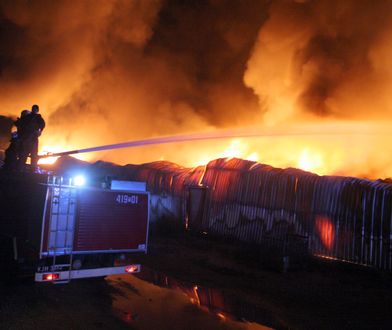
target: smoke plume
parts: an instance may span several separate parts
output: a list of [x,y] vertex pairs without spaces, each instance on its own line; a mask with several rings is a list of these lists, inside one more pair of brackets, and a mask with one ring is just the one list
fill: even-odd
[[73,2],[65,1],[5,2],[1,6],[2,41],[9,41],[1,50],[1,69],[0,88],[6,92],[0,98],[4,111],[14,115],[35,102],[41,105],[42,113],[48,122],[48,128],[42,138],[45,143],[80,147],[115,142],[158,135],[162,135],[249,123],[258,112],[257,99],[249,88],[244,87],[242,79],[246,64],[260,25],[266,18],[266,6],[263,1],[257,4],[252,1],[149,1],[137,0],[125,1],[89,1]]
[[253,53],[249,60],[245,78],[247,85],[253,88],[267,112],[266,121],[275,122],[306,115],[328,118],[361,119],[391,119],[392,104],[389,94],[392,83],[391,56],[392,44],[390,36],[392,31],[392,1],[351,0],[343,1],[318,0],[310,1],[275,1],[270,8],[270,17],[260,30]]
[[[39,104],[47,125],[40,141],[41,146],[75,149],[150,137],[240,127],[257,124],[278,125],[306,120],[318,123],[334,120],[390,120],[392,108],[389,92],[392,81],[391,57],[392,1],[350,0],[271,1],[267,0],[135,0],[33,1],[17,0],[0,2],[0,101],[3,115],[14,117],[33,104]],[[161,146],[96,154],[97,158],[123,163],[151,161],[163,158],[185,165],[194,164],[198,159],[218,157],[226,147],[221,144],[195,144],[189,145]],[[272,141],[250,142],[246,148],[262,155],[260,161],[277,166],[297,166],[294,160],[307,148],[312,152],[306,141],[291,141]],[[392,169],[392,159],[378,159],[371,152],[372,144],[368,140],[361,145],[366,152],[348,156],[369,160],[369,171],[376,171],[381,161],[384,167]],[[347,173],[335,159],[345,153],[340,149],[324,156],[334,161],[333,173]],[[363,166],[357,163],[359,169],[349,173],[362,175]],[[292,150],[292,155],[287,155],[286,149]]]

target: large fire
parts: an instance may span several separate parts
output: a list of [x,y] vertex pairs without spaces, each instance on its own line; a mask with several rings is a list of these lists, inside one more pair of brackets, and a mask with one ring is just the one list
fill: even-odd
[[[38,0],[33,2],[5,2],[0,4],[1,32],[0,103],[7,115],[15,117],[33,104],[39,104],[47,125],[40,141],[40,153],[71,150],[153,137],[258,126],[261,137],[246,138],[233,136],[227,139],[158,145],[77,155],[81,159],[91,161],[100,159],[121,164],[148,162],[163,159],[187,166],[197,166],[219,157],[236,157],[253,160],[279,167],[297,167],[320,174],[347,175],[376,178],[390,177],[392,172],[392,148],[391,139],[392,101],[390,94],[392,83],[392,2],[367,0],[207,1],[106,1],[97,6],[95,1],[60,1],[50,2]],[[40,161],[53,162],[54,158]]]
[[[248,134],[255,134],[247,138],[213,139],[205,141],[171,143],[165,146],[143,146],[135,149],[111,150],[100,152],[75,154],[75,157],[82,160],[91,161],[103,159],[124,164],[146,162],[157,160],[168,160],[190,167],[207,164],[211,160],[222,157],[229,158],[235,157],[259,162],[282,168],[293,167],[323,175],[336,175],[367,176],[372,178],[383,177],[388,177],[392,171],[392,165],[388,162],[389,156],[384,153],[389,146],[392,125],[388,123],[360,122],[362,123],[337,123],[322,125],[287,126],[280,129],[265,127],[256,131],[254,128],[248,130]],[[59,144],[55,147],[48,147],[44,144],[48,139],[43,139],[41,154],[61,152],[95,146],[86,139],[77,144],[77,136],[74,144]],[[373,171],[369,171],[369,158],[373,163],[376,158],[381,162],[379,167],[375,167]],[[50,164],[56,161],[57,157],[48,157],[40,160],[40,164]],[[233,131],[232,135],[241,135],[245,131]],[[201,138],[205,134],[199,133]],[[154,149],[152,154],[150,148]],[[59,136],[59,141],[63,137]]]

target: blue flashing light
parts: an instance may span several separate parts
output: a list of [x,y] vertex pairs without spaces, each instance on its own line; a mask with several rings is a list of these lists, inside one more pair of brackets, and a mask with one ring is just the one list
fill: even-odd
[[73,178],[73,182],[75,186],[81,186],[85,185],[86,181],[86,178],[82,175],[78,175]]

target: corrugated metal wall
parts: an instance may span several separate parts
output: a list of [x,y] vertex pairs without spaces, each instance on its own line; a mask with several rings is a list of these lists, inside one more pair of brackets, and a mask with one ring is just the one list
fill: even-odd
[[207,194],[204,202],[197,206],[203,208],[202,212],[192,209],[192,214],[202,214],[198,223],[189,223],[191,228],[259,244],[281,242],[294,235],[308,238],[309,249],[312,254],[327,256],[351,262],[373,266],[381,269],[392,270],[392,181],[372,181],[349,177],[321,176],[296,169],[279,169],[249,161],[238,159],[217,159],[204,166],[193,169],[184,168],[170,162],[158,162],[140,165],[129,165],[116,169],[116,173],[126,179],[147,182],[147,187],[151,194],[153,220],[162,217],[176,219],[177,223],[185,222],[185,203],[192,203],[189,192],[190,187],[203,187]]
[[244,241],[260,243],[277,239],[282,239],[288,235],[300,235],[308,238],[310,253],[372,266],[382,269],[392,270],[392,238],[391,234],[392,212],[392,184],[380,181],[370,181],[347,177],[320,176],[295,169],[276,169],[272,167],[238,159],[219,159],[209,163],[202,181],[203,185],[209,187],[208,204],[202,226],[203,230],[226,236],[233,236]]

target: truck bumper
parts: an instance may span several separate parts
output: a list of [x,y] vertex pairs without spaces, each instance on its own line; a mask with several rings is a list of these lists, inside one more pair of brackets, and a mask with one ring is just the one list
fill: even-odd
[[100,277],[111,275],[126,274],[131,274],[140,272],[141,266],[140,264],[133,264],[131,265],[99,268],[89,269],[74,270],[46,272],[44,273],[35,273],[35,282],[67,282],[73,279]]

